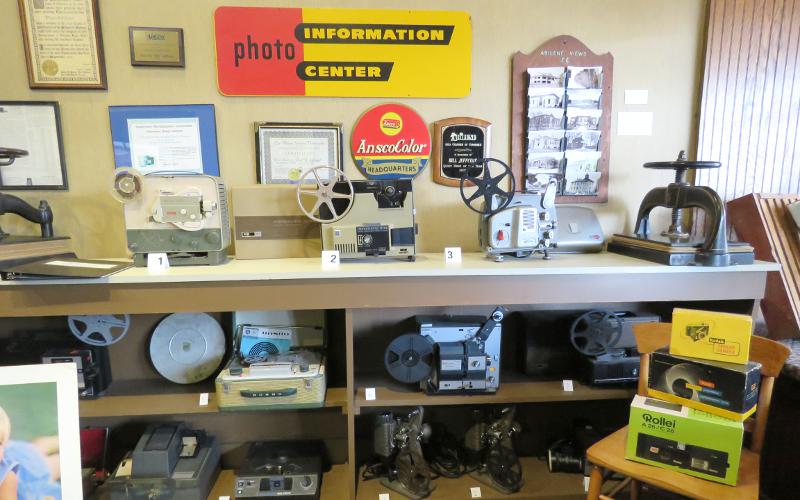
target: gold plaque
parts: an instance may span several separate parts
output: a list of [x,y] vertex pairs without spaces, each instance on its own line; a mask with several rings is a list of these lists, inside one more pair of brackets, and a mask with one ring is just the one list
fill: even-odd
[[163,28],[129,27],[131,64],[137,66],[162,66],[185,67],[184,53],[183,32],[182,28]]

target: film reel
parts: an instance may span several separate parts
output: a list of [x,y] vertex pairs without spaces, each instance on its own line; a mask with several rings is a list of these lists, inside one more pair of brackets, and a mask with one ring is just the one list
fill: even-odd
[[[333,167],[319,166],[306,171],[298,180],[297,191],[297,203],[302,212],[313,221],[321,223],[328,223],[340,220],[349,212],[354,202],[355,192],[352,183],[342,171]],[[309,175],[313,175],[316,189],[306,189],[304,182]],[[303,200],[304,197],[314,199],[313,207],[309,210]],[[337,187],[345,185],[348,189],[348,193],[341,193],[336,191]],[[332,174],[329,181],[323,180],[323,171]],[[343,209],[336,200],[347,200],[347,206]],[[323,206],[328,210],[328,217],[324,217],[321,211]]]
[[673,394],[686,399],[698,401],[700,400],[698,392],[692,386],[699,387],[699,381],[702,376],[702,371],[699,367],[686,363],[681,363],[671,367],[664,373],[665,385],[666,390]]
[[[507,207],[512,200],[516,187],[516,182],[512,170],[505,162],[492,158],[484,158],[481,173],[476,176],[469,175],[471,169],[466,169],[460,180],[460,192],[463,202],[473,211],[486,216],[494,214]],[[501,166],[503,170],[499,175],[493,176],[490,167],[491,162]],[[500,186],[510,178],[510,190],[506,191]],[[479,200],[483,202],[482,206],[477,207],[472,204]],[[494,199],[500,200],[499,206],[493,208]],[[475,187],[475,191],[468,192],[464,189],[471,189],[470,184]]]
[[160,375],[174,383],[189,384],[201,381],[212,375],[218,368],[223,359],[226,349],[225,334],[217,321],[206,313],[175,313],[164,318],[157,326],[150,340],[149,353],[153,365]]
[[390,375],[397,380],[404,383],[414,383],[419,382],[429,376],[433,369],[433,345],[427,338],[417,334],[405,334],[396,338],[390,343],[385,352],[384,360],[386,368]]
[[126,314],[120,315],[84,315],[68,316],[68,326],[72,334],[82,342],[90,345],[99,346],[110,346],[122,340],[128,332],[131,323],[130,316]]
[[113,172],[112,183],[112,196],[118,201],[122,203],[128,203],[136,200],[141,197],[143,188],[143,175],[136,169],[129,167],[120,167]]
[[622,323],[620,318],[612,312],[603,310],[592,310],[583,314],[572,323],[570,331],[570,341],[575,349],[582,354],[588,356],[598,356],[604,354],[620,340],[622,333]]

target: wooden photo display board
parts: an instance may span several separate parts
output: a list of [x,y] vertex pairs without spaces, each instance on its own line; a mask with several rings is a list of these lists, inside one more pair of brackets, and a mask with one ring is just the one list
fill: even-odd
[[604,203],[608,200],[611,106],[613,71],[613,56],[609,53],[597,55],[574,37],[563,35],[547,41],[529,54],[517,53],[513,55],[512,76],[511,167],[521,191],[532,190],[554,177],[558,180],[559,191],[556,201],[560,203]]

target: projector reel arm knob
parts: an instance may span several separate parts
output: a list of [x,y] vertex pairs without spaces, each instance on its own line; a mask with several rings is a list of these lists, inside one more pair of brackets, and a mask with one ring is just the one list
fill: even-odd
[[504,306],[498,306],[492,313],[487,320],[475,334],[475,339],[481,342],[485,342],[494,330],[497,324],[501,323],[504,317],[509,312]]
[[[353,184],[342,171],[333,167],[319,166],[306,171],[298,180],[297,191],[297,203],[303,213],[312,220],[319,223],[328,223],[340,220],[348,213],[353,204],[355,194]],[[348,185],[348,194],[340,193],[333,190],[339,178]],[[304,182],[312,174],[316,184],[316,190],[304,189]],[[333,200],[344,199],[348,201],[347,207],[339,213]],[[320,215],[316,215],[324,204],[329,211],[332,218],[325,219]],[[314,198],[314,205],[309,211],[306,207],[302,197]],[[323,180],[323,173],[332,174],[329,181]]]
[[[511,169],[507,164],[499,160],[491,158],[483,158],[482,174],[475,176],[469,175],[470,169],[466,169],[460,180],[460,193],[463,201],[470,210],[486,216],[496,213],[508,206],[512,199],[517,185]],[[492,177],[490,163],[498,163],[504,170],[497,176]],[[472,194],[466,194],[465,189],[470,183],[477,188]],[[500,186],[510,178],[510,190],[506,191]],[[499,205],[495,208],[491,207],[496,196],[501,200]],[[483,199],[483,208],[476,208],[473,203]]]

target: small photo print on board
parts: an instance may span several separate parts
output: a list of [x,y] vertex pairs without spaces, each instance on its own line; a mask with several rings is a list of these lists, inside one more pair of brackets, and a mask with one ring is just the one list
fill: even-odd
[[602,172],[588,172],[583,177],[575,179],[567,179],[565,175],[563,190],[562,195],[578,196],[596,196],[598,192],[600,178],[602,177]]
[[537,109],[530,109],[528,113],[528,131],[553,130],[559,130],[564,128],[564,113],[563,109],[535,108]]
[[540,88],[532,87],[528,89],[528,110],[539,108],[564,108],[565,93],[562,87],[555,88]]
[[548,153],[528,154],[526,157],[526,171],[529,175],[531,174],[544,173],[559,174],[563,173],[564,152],[558,152],[556,153]]
[[566,141],[566,150],[585,151],[597,151],[600,140],[601,133],[598,131],[567,131],[565,139]]
[[568,89],[567,94],[567,99],[568,107],[576,108],[601,109],[602,90],[596,89],[582,90],[584,89]]
[[596,66],[598,67],[568,67],[569,73],[568,88],[573,89],[601,89],[603,81],[603,72],[602,67]]
[[602,110],[598,109],[570,108],[567,111],[566,128],[569,130],[599,130],[602,114]]
[[540,68],[528,68],[527,71],[529,78],[529,88],[538,87],[564,87],[566,76],[566,72],[564,67],[544,67]]
[[529,132],[527,138],[527,153],[560,152],[562,149],[565,131],[563,130],[555,130],[553,131],[539,131]]

